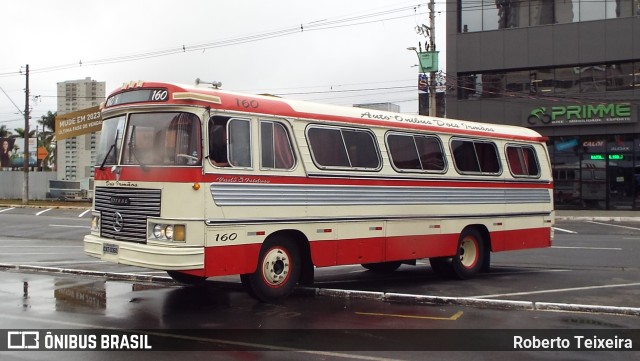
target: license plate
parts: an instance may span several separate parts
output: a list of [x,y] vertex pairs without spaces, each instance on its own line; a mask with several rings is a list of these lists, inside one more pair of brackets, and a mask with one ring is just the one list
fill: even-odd
[[118,245],[105,243],[104,245],[103,243],[103,254],[112,254],[117,255],[118,253]]

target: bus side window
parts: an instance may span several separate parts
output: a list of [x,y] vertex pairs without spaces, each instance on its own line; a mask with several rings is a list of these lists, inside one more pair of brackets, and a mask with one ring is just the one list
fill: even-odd
[[437,137],[414,134],[402,134],[397,133],[387,135],[387,145],[389,150],[390,158],[395,168],[404,171],[416,171],[443,172],[445,169],[445,161],[440,141]]
[[502,173],[499,159],[497,149],[494,143],[476,140],[469,140],[455,139],[451,141],[451,145],[455,166],[459,173],[476,173],[486,175],[494,175]]
[[269,169],[293,169],[295,161],[291,143],[286,129],[282,124],[268,121],[260,121],[261,152],[261,167]]
[[228,167],[229,165],[227,153],[227,126],[228,118],[215,117],[217,118],[211,118],[209,122],[209,158],[215,166],[224,167]]
[[535,150],[529,146],[509,145],[506,149],[507,162],[513,176],[520,177],[536,177],[540,175],[540,169],[537,158],[535,154]]
[[242,167],[249,168],[252,166],[251,157],[251,126],[250,121],[241,119],[231,119],[228,124],[229,144],[229,164],[235,167]]
[[381,166],[381,162],[376,142],[373,133],[364,130],[347,128],[327,127],[323,127],[311,126],[307,132],[307,138],[314,162],[320,167],[333,168],[356,168],[360,170],[376,170]]
[[308,130],[308,140],[312,154],[317,164],[322,167],[351,167],[340,130],[335,128],[325,128],[313,127]]

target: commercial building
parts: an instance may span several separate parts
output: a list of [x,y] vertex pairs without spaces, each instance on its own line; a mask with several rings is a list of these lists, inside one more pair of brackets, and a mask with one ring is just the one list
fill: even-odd
[[[93,175],[93,166],[96,161],[96,133],[91,133],[57,141],[57,180],[77,181],[84,185],[82,189],[88,189],[89,180]],[[64,114],[97,106],[105,100],[106,91],[105,87],[106,83],[96,81],[88,77],[84,79],[61,82],[57,83],[57,112],[59,116]]]
[[530,127],[549,138],[549,149],[554,172],[556,208],[617,209],[640,209],[640,0],[459,0],[447,3],[447,117]]

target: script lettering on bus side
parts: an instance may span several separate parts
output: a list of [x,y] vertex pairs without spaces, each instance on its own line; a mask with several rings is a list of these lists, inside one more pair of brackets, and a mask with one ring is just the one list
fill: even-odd
[[271,182],[268,180],[255,177],[248,177],[238,176],[226,177],[222,176],[216,178],[216,182],[223,183],[250,183],[255,184],[257,183],[266,184]]
[[122,181],[111,181],[107,180],[106,182],[106,186],[111,187],[124,187],[137,188],[139,184],[135,183],[126,181],[120,182]]
[[473,130],[487,132],[495,132],[494,128],[485,125],[477,124],[471,124],[459,121],[451,121],[444,119],[429,119],[413,116],[391,115],[379,113],[365,112],[360,114],[362,119],[369,119],[393,121],[416,124],[420,124],[455,129]]

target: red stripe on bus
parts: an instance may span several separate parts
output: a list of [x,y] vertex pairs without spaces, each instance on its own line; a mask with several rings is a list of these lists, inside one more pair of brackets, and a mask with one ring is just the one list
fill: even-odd
[[95,181],[110,181],[114,182],[113,186],[121,185],[126,182],[158,182],[191,183],[195,182],[228,184],[226,183],[249,184],[310,185],[336,185],[359,186],[393,186],[436,187],[485,188],[535,188],[552,189],[552,183],[507,182],[499,180],[489,180],[480,182],[460,180],[436,180],[432,179],[422,180],[418,178],[409,180],[388,178],[376,179],[349,179],[354,174],[345,174],[344,178],[332,177],[269,176],[240,175],[220,174],[202,174],[201,168],[187,167],[157,168],[149,167],[143,169],[137,167],[121,167],[119,181],[114,173],[107,169],[103,170],[95,169]]

